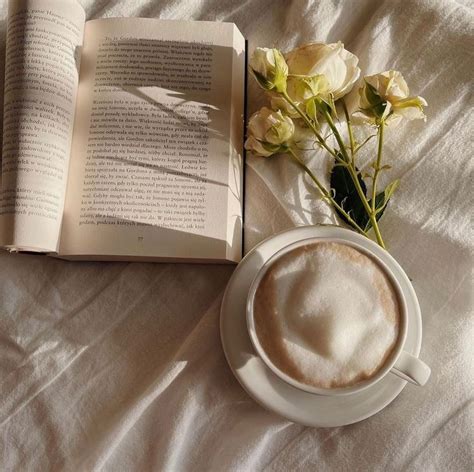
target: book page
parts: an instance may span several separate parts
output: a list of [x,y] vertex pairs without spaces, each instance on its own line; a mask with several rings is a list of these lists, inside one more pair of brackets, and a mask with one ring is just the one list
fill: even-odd
[[85,14],[81,6],[74,0],[9,0],[5,70],[2,168],[0,186],[0,245],[13,250],[25,250],[47,252],[57,250],[64,200],[71,144],[78,76],[78,59],[82,42]]
[[239,260],[241,256],[241,195],[244,52],[244,39],[233,24],[143,19],[109,19],[86,22],[72,155],[59,255],[66,256],[95,255]]

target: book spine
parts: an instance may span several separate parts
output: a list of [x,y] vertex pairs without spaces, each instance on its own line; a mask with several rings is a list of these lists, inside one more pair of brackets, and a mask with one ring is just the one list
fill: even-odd
[[246,171],[246,162],[247,152],[245,147],[245,143],[247,135],[248,111],[247,95],[248,77],[248,41],[249,40],[245,39],[244,58],[244,98],[243,121],[244,119],[243,128],[243,132],[242,134],[243,138],[242,157],[243,155],[242,172],[242,235],[241,256],[243,259],[244,253],[245,239],[245,215]]

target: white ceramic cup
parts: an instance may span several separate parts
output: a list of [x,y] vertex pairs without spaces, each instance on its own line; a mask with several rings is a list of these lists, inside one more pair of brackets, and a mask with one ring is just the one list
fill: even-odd
[[[265,262],[256,275],[250,287],[246,305],[247,315],[247,326],[251,341],[256,351],[263,361],[276,375],[289,384],[301,390],[311,393],[325,395],[342,395],[355,393],[367,388],[378,382],[388,374],[392,373],[413,384],[423,386],[430,377],[431,370],[423,361],[403,350],[407,334],[408,319],[406,299],[399,282],[386,263],[371,250],[376,244],[362,236],[359,243],[349,240],[344,237],[348,232],[341,231],[341,238],[309,238],[289,244],[281,249]],[[298,247],[318,242],[331,242],[344,244],[352,247],[367,255],[379,265],[390,279],[398,297],[400,313],[399,335],[395,346],[382,368],[377,371],[375,375],[368,379],[351,386],[339,388],[320,388],[302,383],[289,376],[278,368],[267,355],[260,343],[256,332],[253,306],[256,293],[261,281],[269,269],[280,257]],[[387,254],[390,259],[390,263],[398,265],[394,259]]]

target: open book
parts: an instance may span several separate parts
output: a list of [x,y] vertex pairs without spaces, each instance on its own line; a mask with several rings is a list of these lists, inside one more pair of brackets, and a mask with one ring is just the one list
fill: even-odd
[[228,23],[200,22],[145,19],[99,19],[86,22],[84,10],[75,0],[9,0],[5,69],[2,174],[0,185],[0,246],[12,251],[43,252],[69,259],[102,260],[179,260],[211,262],[240,261],[242,248],[242,201],[245,40],[235,25]]

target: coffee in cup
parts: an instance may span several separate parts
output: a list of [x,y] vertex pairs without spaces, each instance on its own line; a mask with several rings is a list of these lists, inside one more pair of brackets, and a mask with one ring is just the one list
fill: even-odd
[[376,260],[354,246],[338,242],[317,241],[295,247],[279,257],[268,267],[258,283],[253,298],[253,315],[256,337],[266,356],[277,369],[301,384],[320,389],[343,389],[371,379],[384,367],[398,344],[402,323],[400,296],[390,277]]

